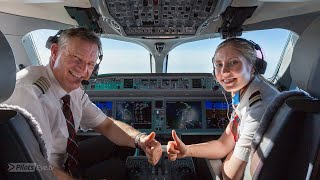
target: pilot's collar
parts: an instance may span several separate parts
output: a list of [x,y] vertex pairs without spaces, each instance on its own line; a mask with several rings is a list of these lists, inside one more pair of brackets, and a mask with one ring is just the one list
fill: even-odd
[[54,91],[53,92],[58,99],[60,99],[68,93],[62,88],[60,84],[55,77],[49,64],[45,66],[50,78],[51,84]]

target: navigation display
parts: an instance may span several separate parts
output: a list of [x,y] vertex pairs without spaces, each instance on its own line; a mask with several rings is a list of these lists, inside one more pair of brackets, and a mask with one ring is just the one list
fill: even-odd
[[201,101],[167,101],[166,104],[166,123],[167,129],[201,129],[202,127],[202,120]]
[[112,117],[112,102],[110,101],[95,101],[97,102],[93,102],[96,106],[100,108],[104,113],[105,114],[109,117]]
[[[229,122],[228,118],[227,117],[228,107],[228,103],[227,103],[223,101],[207,101],[205,102],[206,114],[206,118],[207,128],[210,129],[225,129]],[[229,118],[230,116],[232,111],[232,107],[230,102],[229,113]]]
[[115,104],[116,109],[115,110],[115,118],[132,126],[137,129],[151,129],[151,101],[117,101]]

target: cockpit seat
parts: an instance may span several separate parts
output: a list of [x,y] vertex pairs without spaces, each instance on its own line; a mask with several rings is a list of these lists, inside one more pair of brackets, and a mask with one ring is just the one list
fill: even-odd
[[320,90],[319,86],[320,78],[320,48],[319,44],[320,36],[320,17],[309,25],[299,38],[294,48],[290,69],[292,79],[298,88],[298,90],[294,91],[283,92],[275,98],[272,105],[268,108],[262,118],[261,123],[254,137],[252,144],[253,151],[250,171],[254,179],[264,180],[265,179],[271,179],[275,180],[282,179],[320,179],[319,161],[320,159],[319,149],[320,139]]
[[55,178],[46,158],[46,152],[43,141],[41,137],[42,133],[39,125],[32,116],[32,115],[22,108],[15,106],[10,106],[2,103],[10,97],[14,89],[16,80],[16,68],[14,56],[9,44],[2,32],[0,32],[0,52],[1,56],[0,65],[0,142],[1,151],[0,156],[0,179],[55,179]]

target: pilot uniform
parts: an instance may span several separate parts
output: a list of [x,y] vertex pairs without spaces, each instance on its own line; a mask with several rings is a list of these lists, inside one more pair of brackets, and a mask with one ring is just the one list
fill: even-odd
[[[254,135],[259,126],[261,120],[264,113],[273,100],[279,93],[279,91],[267,82],[262,80],[258,77],[254,77],[247,89],[241,98],[239,103],[234,110],[231,117],[229,126],[232,133],[234,137],[236,143],[233,152],[233,156],[243,161],[248,162],[246,169],[244,173],[244,180],[252,179],[250,172],[250,164],[251,144]],[[221,170],[222,166],[222,161],[219,159],[214,159],[209,161],[217,179],[223,179]]]
[[251,144],[254,135],[259,125],[263,115],[267,108],[275,97],[279,94],[279,91],[271,85],[257,77],[255,77],[241,98],[240,102],[234,111],[239,118],[238,126],[237,131],[238,129],[238,137],[237,137],[233,155],[239,159],[244,160],[242,161],[248,162],[251,151]]
[[[49,65],[46,66],[31,66],[18,72],[16,86],[13,94],[5,103],[13,105],[18,105],[31,113],[39,123],[43,133],[42,137],[44,140],[47,151],[48,160],[50,164],[62,168],[66,158],[66,154],[67,140],[69,135],[64,114],[62,110],[62,102],[61,98],[68,93],[63,89],[55,78]],[[70,104],[73,115],[75,128],[76,130],[80,127],[85,130],[96,127],[106,119],[107,117],[101,110],[90,101],[86,93],[83,97],[84,91],[79,87],[79,88],[69,93],[71,100]]]

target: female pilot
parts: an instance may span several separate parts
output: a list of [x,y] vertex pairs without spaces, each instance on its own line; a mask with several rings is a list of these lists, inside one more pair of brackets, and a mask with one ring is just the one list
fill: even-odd
[[[174,130],[172,131],[173,141],[168,142],[167,148],[168,158],[173,161],[178,158],[191,157],[205,158],[219,160],[215,162],[220,162],[216,175],[225,179],[239,179],[243,178],[245,168],[248,162],[251,151],[251,142],[260,122],[264,112],[271,102],[279,92],[259,74],[264,72],[265,66],[263,68],[263,55],[259,46],[253,42],[240,38],[230,38],[220,44],[217,48],[213,59],[214,75],[225,91],[230,92],[232,97],[233,112],[228,125],[224,132],[219,139],[197,144],[185,145],[179,138]],[[219,159],[226,157],[223,163]],[[257,57],[261,55],[262,59]]]

